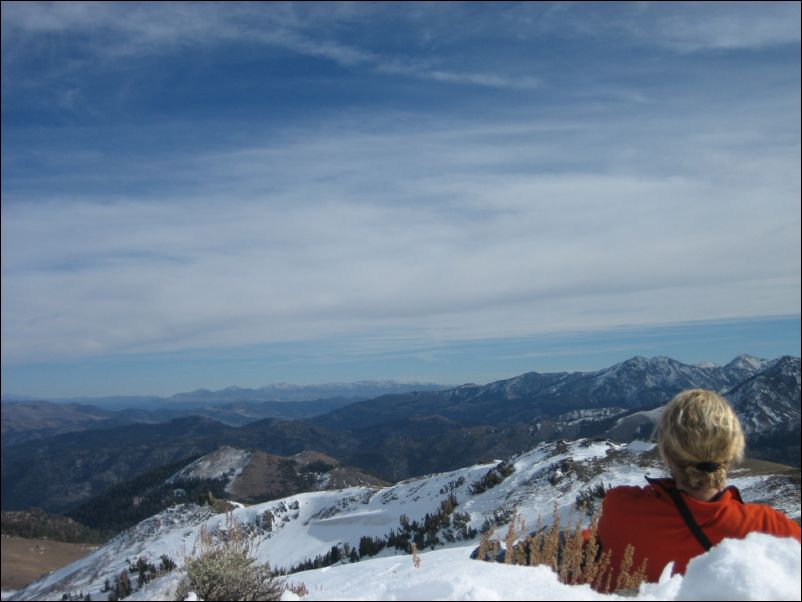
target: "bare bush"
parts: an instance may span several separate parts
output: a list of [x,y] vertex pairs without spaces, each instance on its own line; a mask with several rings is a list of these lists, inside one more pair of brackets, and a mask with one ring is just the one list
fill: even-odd
[[285,581],[277,576],[267,563],[261,565],[253,558],[251,540],[240,524],[229,513],[226,523],[226,530],[215,539],[204,526],[201,531],[193,555],[185,564],[186,575],[179,584],[175,593],[175,599],[182,600],[191,592],[195,592],[199,598],[209,601],[224,600],[238,601],[279,600],[283,591],[287,588]]

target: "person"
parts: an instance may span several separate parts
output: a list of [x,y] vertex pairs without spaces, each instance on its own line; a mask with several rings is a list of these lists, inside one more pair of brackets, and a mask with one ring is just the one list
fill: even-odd
[[726,538],[743,538],[752,531],[800,540],[800,526],[780,512],[766,505],[744,503],[737,488],[726,484],[727,471],[744,456],[744,437],[739,419],[726,400],[710,390],[693,389],[683,391],[674,397],[664,409],[656,430],[660,454],[673,478],[647,479],[648,485],[643,487],[621,486],[610,489],[604,498],[596,535],[604,551],[611,550],[612,584],[616,583],[617,573],[628,545],[633,545],[632,567],[636,570],[646,558],[646,581],[657,582],[667,563],[674,562],[672,574],[684,574],[689,561]]

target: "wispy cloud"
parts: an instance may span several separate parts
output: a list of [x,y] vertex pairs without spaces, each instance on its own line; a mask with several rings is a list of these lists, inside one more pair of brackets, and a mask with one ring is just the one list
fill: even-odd
[[800,4],[795,2],[773,2],[769,5],[759,2],[699,2],[669,6],[656,5],[649,7],[649,16],[654,18],[647,21],[635,14],[628,20],[627,27],[634,36],[683,52],[691,52],[708,49],[733,49],[766,48],[783,44],[800,43]]
[[[566,3],[510,5],[475,16],[473,9],[460,4],[407,10],[382,5],[330,7],[288,3],[257,4],[191,3],[148,3],[20,2],[3,4],[3,38],[4,60],[14,60],[34,48],[73,35],[82,53],[61,64],[61,69],[86,69],[93,64],[168,53],[184,48],[207,48],[235,42],[279,47],[301,55],[329,60],[343,67],[445,83],[517,90],[538,89],[545,78],[536,67],[517,71],[485,44],[478,48],[472,40],[478,35],[490,45],[515,40],[526,54],[526,43],[559,43],[579,38],[628,40],[638,45],[657,46],[683,53],[711,49],[765,48],[799,41],[800,4],[789,2],[774,2],[768,11],[765,2],[711,3],[634,3],[602,8]],[[357,27],[391,31],[396,38],[399,30],[409,29],[404,50],[386,48],[375,42],[368,45],[347,34]]]
[[[153,6],[147,3],[131,6],[96,3],[44,3],[30,2],[7,8],[8,18],[3,20],[9,42],[4,49],[14,55],[34,38],[40,40],[42,34],[74,35],[84,37],[83,44],[89,55],[84,60],[106,62],[141,55],[163,54],[184,47],[208,47],[230,42],[246,42],[280,47],[302,55],[327,59],[345,68],[366,69],[376,72],[447,83],[516,89],[533,89],[540,83],[537,77],[525,74],[518,76],[478,71],[464,71],[442,68],[438,59],[411,58],[401,53],[390,54],[360,47],[337,39],[329,34],[319,35],[321,31],[335,30],[342,21],[371,19],[377,15],[376,9],[351,11],[308,9],[302,5],[253,5],[223,6],[217,3],[188,4],[172,3]],[[114,45],[109,45],[109,38],[114,38]]]
[[647,47],[659,46],[674,52],[689,53],[720,49],[761,49],[800,42],[800,4],[793,2],[744,2],[664,2],[588,3],[563,2],[547,3],[520,3],[502,14],[507,27],[519,36],[530,39],[582,37],[599,40],[611,40],[615,38],[630,46]]
[[[578,158],[586,130],[567,125],[543,146],[536,141],[550,127],[532,127],[533,134],[508,138],[506,124],[474,130],[460,125],[360,133],[348,122],[335,131],[295,133],[291,140],[148,161],[126,177],[159,178],[156,162],[163,173],[190,174],[196,181],[182,193],[150,200],[125,198],[65,202],[61,197],[3,206],[3,351],[5,361],[125,351],[155,351],[323,337],[375,331],[406,331],[417,340],[482,338],[581,328],[793,313],[799,302],[799,256],[787,250],[799,246],[799,181],[792,178],[799,157],[780,148],[751,168],[748,134],[723,157],[721,139],[713,135],[694,151],[697,160],[711,159],[689,171],[682,167],[686,144],[668,119],[662,132],[667,174],[648,174],[652,161],[628,166],[629,173],[616,173],[615,162],[593,165],[599,146],[587,146]],[[546,158],[559,168],[545,173],[507,171],[521,162],[536,164]],[[570,162],[582,159],[585,172],[566,169]],[[623,149],[609,146],[608,160]],[[721,164],[741,166],[735,172]]]
[[2,355],[9,365],[40,359],[228,347],[291,341],[352,340],[367,353],[424,353],[439,343],[760,315],[798,315],[800,300],[799,56],[784,47],[799,42],[797,5],[701,4],[502,4],[419,4],[405,10],[386,4],[196,3],[3,3],[4,195],[2,207]]

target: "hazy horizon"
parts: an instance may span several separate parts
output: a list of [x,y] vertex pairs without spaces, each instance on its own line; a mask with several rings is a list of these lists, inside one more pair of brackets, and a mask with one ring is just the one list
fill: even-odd
[[[201,390],[219,391],[232,387],[255,389],[280,385],[304,387],[351,384],[365,382],[392,382],[402,384],[438,385],[450,387],[469,383],[482,385],[514,377],[527,372],[596,372],[637,356],[651,357],[666,356],[689,365],[709,363],[724,366],[743,354],[769,360],[785,356],[799,357],[799,339],[782,352],[783,345],[768,337],[761,340],[752,339],[749,343],[752,348],[763,349],[761,353],[740,352],[727,354],[727,343],[732,343],[733,333],[741,330],[741,341],[759,327],[764,336],[769,331],[764,320],[754,324],[725,324],[720,337],[710,327],[696,334],[697,338],[703,337],[706,341],[705,351],[688,355],[689,335],[680,328],[671,333],[665,328],[659,333],[660,347],[648,345],[649,339],[645,339],[639,347],[632,345],[634,338],[632,333],[627,334],[629,347],[608,347],[610,333],[595,333],[602,338],[593,342],[585,332],[581,348],[569,339],[562,342],[563,350],[553,340],[544,343],[548,351],[536,352],[532,341],[518,341],[527,350],[494,348],[485,342],[482,351],[491,351],[496,354],[491,358],[494,364],[503,363],[521,366],[516,370],[501,371],[489,378],[435,379],[411,378],[383,378],[357,377],[345,380],[271,381],[256,381],[251,374],[249,381],[204,385],[188,383],[181,389],[164,389],[159,392],[145,389],[124,391],[107,389],[94,392],[89,389],[78,389],[72,394],[65,393],[63,389],[54,389],[48,396],[32,390],[26,393],[12,390],[3,390],[3,398],[24,397],[34,399],[64,400],[115,397],[169,397],[173,395]],[[436,351],[441,355],[440,364],[455,364],[462,372],[469,366],[478,366],[488,359],[477,356],[469,359],[465,355],[471,351],[460,346],[453,349],[440,348]],[[795,328],[799,332],[799,319],[769,321],[778,329]],[[139,372],[144,381],[155,380],[159,371],[152,366]],[[211,357],[195,361],[214,363],[220,352],[216,351]],[[661,353],[660,349],[680,349],[682,354]],[[724,345],[712,352],[716,338],[723,339]],[[352,359],[345,362],[360,367],[366,362]],[[391,357],[390,362],[396,366],[399,358]],[[130,367],[123,361],[123,368],[130,374]],[[42,368],[36,367],[36,373],[43,372]],[[575,363],[579,357],[584,363]]]

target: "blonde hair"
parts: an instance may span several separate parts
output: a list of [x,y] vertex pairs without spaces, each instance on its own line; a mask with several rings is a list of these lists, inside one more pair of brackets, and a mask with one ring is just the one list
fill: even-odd
[[699,490],[709,488],[722,489],[725,485],[727,471],[730,465],[742,459],[745,443],[739,419],[726,400],[712,391],[701,389],[684,390],[674,397],[665,408],[657,427],[658,446],[663,459],[671,462],[676,467],[674,477],[681,489]]

